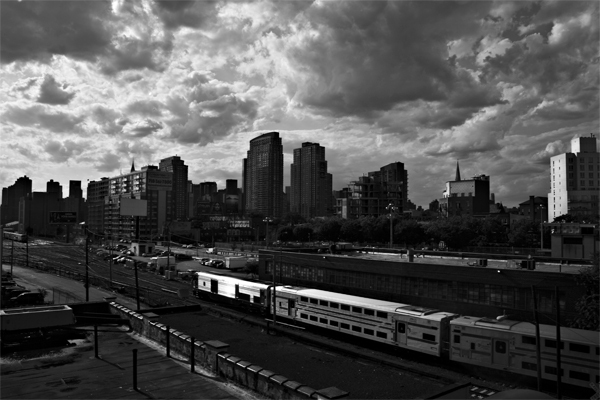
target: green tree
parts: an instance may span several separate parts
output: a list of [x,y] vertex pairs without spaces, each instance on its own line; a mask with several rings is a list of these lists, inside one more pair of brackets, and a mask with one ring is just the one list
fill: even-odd
[[571,327],[590,330],[600,331],[600,279],[599,270],[600,256],[598,252],[594,256],[594,264],[589,267],[581,269],[579,274],[575,278],[578,285],[582,287],[583,294],[576,303],[576,316],[571,322]]
[[295,240],[294,229],[292,226],[283,226],[278,229],[277,235],[277,239],[284,242],[289,242]]
[[404,243],[409,246],[414,246],[427,240],[428,238],[423,227],[416,220],[408,219],[400,220],[394,228],[394,239],[395,243],[404,244]]
[[342,224],[340,230],[340,237],[344,240],[350,242],[361,242],[363,239],[361,221],[353,219],[351,220],[345,220]]
[[300,215],[299,213],[295,212],[289,212],[284,216],[282,220],[282,224],[285,224],[290,225],[293,227],[296,225],[305,223],[306,222],[305,218]]
[[535,247],[539,241],[540,232],[539,224],[529,219],[525,219],[523,220],[517,221],[512,225],[510,230],[508,233],[508,243],[510,246],[521,247]]
[[335,217],[334,218],[330,218],[324,221],[318,228],[317,232],[319,236],[322,240],[331,241],[335,242],[339,240],[341,227],[342,225],[342,219]]
[[303,242],[307,242],[314,239],[313,235],[313,231],[312,227],[308,224],[304,224],[302,225],[298,225],[293,228],[293,234],[296,240]]

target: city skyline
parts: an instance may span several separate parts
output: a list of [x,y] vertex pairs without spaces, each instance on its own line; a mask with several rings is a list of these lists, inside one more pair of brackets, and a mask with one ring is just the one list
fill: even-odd
[[8,187],[25,174],[33,179],[33,191],[43,191],[50,178],[66,186],[69,180],[81,180],[84,193],[88,182],[130,170],[132,159],[140,167],[177,154],[188,166],[191,182],[215,181],[224,188],[226,179],[242,180],[241,163],[250,140],[268,131],[279,131],[284,151],[284,186],[289,186],[293,151],[304,142],[317,142],[327,150],[328,167],[336,191],[358,176],[399,160],[408,172],[408,199],[423,207],[442,196],[445,183],[453,179],[457,159],[464,179],[483,174],[490,176],[490,190],[503,205],[514,206],[530,195],[546,196],[550,189],[550,157],[569,151],[571,138],[600,132],[598,73],[599,19],[597,2],[396,2],[145,2],[37,2],[22,1],[2,3],[0,115],[2,128],[0,163],[0,187]]

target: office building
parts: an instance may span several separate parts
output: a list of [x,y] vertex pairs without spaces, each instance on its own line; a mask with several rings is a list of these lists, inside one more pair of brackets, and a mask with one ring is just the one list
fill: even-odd
[[579,137],[571,140],[571,152],[561,154],[551,157],[550,163],[551,181],[551,190],[548,196],[548,215],[550,223],[560,216],[568,214],[573,216],[597,218],[599,213],[599,206],[598,197],[600,189],[600,167],[599,154],[597,148],[597,139],[593,134],[588,137]]
[[168,172],[172,173],[173,186],[170,192],[167,192],[168,198],[168,205],[167,218],[169,221],[178,220],[184,220],[188,219],[188,205],[189,201],[188,186],[188,167],[180,157],[176,156],[171,157],[160,160],[158,167],[159,171]]
[[56,182],[51,179],[51,180],[47,182],[46,193],[57,193],[58,197],[58,199],[62,199],[63,197],[62,184],[61,186],[59,182]]
[[349,183],[348,187],[348,191],[344,193],[344,197],[337,197],[336,209],[339,215],[344,218],[358,218],[364,216],[371,216],[376,217],[389,213],[388,207],[391,203],[395,208],[395,212],[402,214],[406,206],[408,197],[408,173],[404,168],[404,164],[400,162],[395,162],[382,167],[377,171],[370,172],[365,176],[360,177],[356,180]]
[[290,211],[299,214],[306,219],[314,217],[331,215],[332,175],[327,172],[327,162],[325,159],[325,148],[316,143],[304,142],[301,148],[294,149],[293,154],[293,161],[291,168]]
[[171,196],[169,195],[173,187],[173,172],[158,171],[157,166],[145,166],[139,171],[135,171],[112,178],[103,178],[98,182],[91,181],[88,185],[87,195],[89,207],[89,218],[88,224],[90,231],[114,240],[125,239],[134,239],[136,235],[136,229],[135,218],[130,215],[122,215],[121,203],[123,199],[145,200],[145,216],[139,217],[140,239],[154,239],[161,234],[169,224],[168,211],[172,209],[170,202]]
[[283,208],[283,149],[281,139],[278,132],[268,132],[250,141],[250,148],[247,153],[247,157],[243,161],[243,191],[245,210],[246,214],[252,212],[271,217],[281,217]]
[[2,203],[0,207],[0,224],[5,225],[9,223],[19,221],[19,202],[22,197],[26,196],[32,192],[32,181],[28,176],[24,176],[17,179],[14,184],[8,187],[2,188]]
[[443,197],[439,199],[440,214],[445,217],[458,216],[486,216],[490,214],[490,177],[485,175],[481,175],[465,180],[461,179],[459,166],[457,161],[455,180],[446,182],[446,186],[443,193]]
[[69,197],[72,198],[82,198],[83,196],[81,181],[77,181],[71,180],[69,182]]

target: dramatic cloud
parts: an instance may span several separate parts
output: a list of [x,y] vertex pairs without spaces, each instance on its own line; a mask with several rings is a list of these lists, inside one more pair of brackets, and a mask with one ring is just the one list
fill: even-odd
[[[75,95],[74,93],[70,93],[62,89],[61,87],[52,75],[46,75],[40,87],[40,93],[36,102],[56,105],[57,104],[68,104]],[[65,85],[61,86],[65,88]]]
[[[293,150],[308,140],[325,146],[334,189],[346,187],[348,182],[394,161],[404,162],[409,174],[409,199],[422,206],[439,196],[458,159],[467,176],[489,174],[496,199],[510,205],[523,201],[523,193],[545,196],[549,190],[549,157],[569,149],[570,138],[600,131],[600,98],[599,3],[595,1],[274,1],[110,0],[88,1],[8,1],[2,1],[0,44],[0,121],[5,155],[0,154],[0,187],[9,186],[26,170],[41,191],[47,180],[96,180],[130,167],[133,158],[139,167],[176,154],[186,161],[193,181],[215,180],[222,186],[226,178],[241,179],[241,164],[251,139],[266,131],[281,131],[285,155],[285,182],[288,186]],[[77,160],[77,168],[68,168],[68,160]]]

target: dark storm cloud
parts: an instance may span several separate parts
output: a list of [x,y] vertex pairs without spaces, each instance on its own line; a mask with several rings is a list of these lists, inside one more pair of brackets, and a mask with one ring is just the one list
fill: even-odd
[[89,60],[95,60],[97,56],[103,54],[110,44],[112,35],[104,23],[111,19],[111,6],[109,1],[63,1],[59,2],[51,1],[2,1],[0,47],[0,57],[3,63],[11,63],[17,61],[34,61],[48,62],[54,54],[64,55],[78,59]]
[[158,0],[154,4],[156,13],[162,21],[166,28],[171,29],[175,29],[182,27],[199,28],[207,24],[212,24],[216,19],[219,1],[204,1],[182,0],[175,1],[169,0],[162,1]]
[[305,105],[336,116],[357,115],[373,118],[380,111],[390,110],[395,104],[418,100],[457,103],[458,107],[483,107],[500,102],[500,94],[493,88],[482,86],[469,75],[460,73],[448,60],[447,42],[468,31],[477,29],[478,17],[481,10],[489,6],[481,3],[425,2],[416,3],[410,2],[323,2],[321,6],[308,9],[309,20],[321,35],[310,39],[290,50],[289,54],[299,71],[310,75],[306,87],[299,87],[290,82],[291,92],[297,91],[296,98]]
[[45,77],[40,87],[39,97],[37,98],[37,102],[42,103],[54,105],[61,105],[68,104],[72,99],[75,95],[75,93],[71,93],[62,89],[66,87],[66,85],[61,85],[57,82],[53,76],[48,74]]
[[60,112],[49,112],[44,106],[36,105],[25,108],[20,108],[16,106],[10,105],[2,115],[4,121],[27,127],[42,127],[56,133],[72,133],[78,129],[78,125],[83,121],[82,117]]

